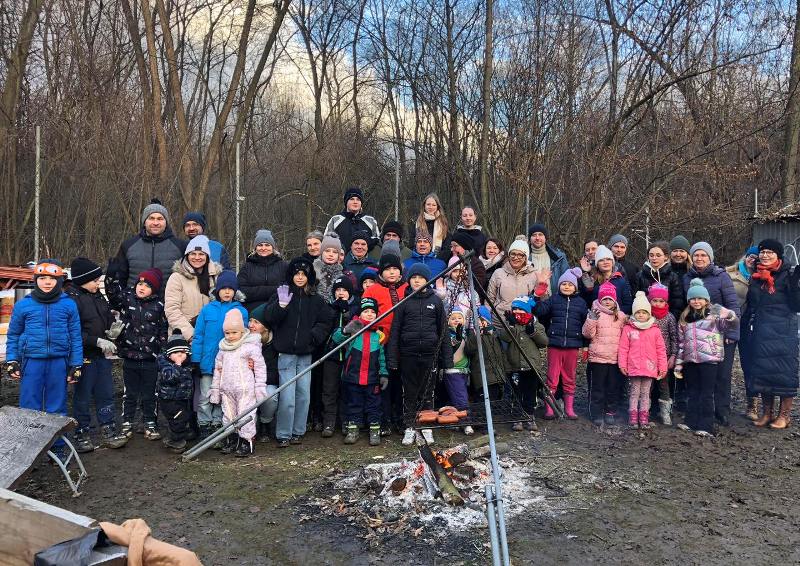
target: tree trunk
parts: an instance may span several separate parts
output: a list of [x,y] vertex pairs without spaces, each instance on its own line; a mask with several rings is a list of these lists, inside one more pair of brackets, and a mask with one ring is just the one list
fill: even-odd
[[797,91],[800,80],[800,0],[796,1],[796,17],[792,51],[788,99],[786,107],[786,122],[784,138],[783,174],[781,188],[781,197],[784,205],[794,204],[796,200],[797,188],[798,143],[800,138],[800,95]]
[[161,91],[161,85],[157,60],[154,25],[150,9],[149,0],[141,0],[141,6],[145,29],[150,72],[150,94],[152,102],[152,121],[156,136],[159,159],[159,178],[160,190],[166,192],[170,186],[169,173],[169,160],[167,148],[166,136],[161,117],[162,108]]
[[485,41],[483,75],[482,96],[483,117],[479,151],[480,183],[479,191],[481,200],[481,211],[484,217],[488,219],[489,205],[488,151],[492,108],[491,93],[491,82],[493,63],[493,0],[486,0],[485,30],[486,36]]

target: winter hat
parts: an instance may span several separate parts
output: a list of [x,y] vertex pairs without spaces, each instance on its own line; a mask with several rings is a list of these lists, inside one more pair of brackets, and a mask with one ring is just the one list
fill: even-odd
[[582,276],[583,272],[580,268],[572,268],[567,270],[564,274],[562,274],[558,281],[559,287],[563,282],[568,282],[574,285],[577,290],[578,284],[578,278]]
[[637,292],[633,301],[632,310],[631,312],[635,314],[637,312],[641,310],[645,311],[652,316],[652,309],[647,297],[643,291],[637,291]]
[[360,303],[359,310],[359,314],[363,313],[364,310],[370,309],[374,311],[377,316],[378,312],[378,305],[375,299],[369,298],[362,298]]
[[676,235],[670,242],[670,247],[671,251],[680,249],[681,250],[688,251],[691,247],[690,243],[686,237],[682,235]]
[[198,235],[191,239],[187,245],[185,251],[184,256],[188,256],[189,253],[195,251],[200,251],[206,254],[209,258],[211,257],[210,246],[209,240],[207,236],[203,235]]
[[167,209],[162,204],[160,200],[156,199],[152,199],[150,203],[143,209],[141,219],[141,223],[143,227],[145,222],[150,215],[154,213],[158,213],[162,215],[165,219],[169,226],[169,215]]
[[433,240],[430,234],[425,230],[417,230],[415,237],[415,243],[421,240],[427,241],[429,244],[433,245]]
[[308,280],[307,285],[313,286],[316,285],[316,274],[312,264],[309,260],[301,256],[292,259],[287,267],[285,279],[288,284],[293,284],[293,277],[297,272],[301,272],[305,274]]
[[772,251],[776,253],[779,260],[783,259],[784,252],[784,248],[783,244],[779,241],[775,239],[763,239],[758,245],[758,251],[767,250]]
[[432,274],[430,268],[426,265],[422,263],[413,263],[409,268],[406,273],[406,280],[410,280],[413,276],[419,276],[423,277],[426,281],[430,281]]
[[466,251],[470,251],[474,249],[474,240],[469,234],[462,230],[456,230],[452,237],[452,241],[455,242],[462,247]]
[[492,322],[491,311],[487,306],[482,305],[478,307],[477,311],[479,318],[485,320],[490,323]]
[[522,239],[516,238],[508,248],[508,255],[515,251],[520,252],[524,254],[526,258],[530,255],[530,248],[527,242],[524,238]]
[[190,353],[190,347],[188,341],[184,338],[180,329],[174,329],[167,342],[165,350],[166,355],[168,356],[173,353],[180,352]]
[[609,239],[608,244],[608,248],[610,248],[617,243],[622,243],[628,246],[628,239],[624,235],[620,234],[615,234]]
[[195,222],[201,226],[204,232],[207,226],[207,221],[205,215],[201,212],[187,212],[183,219],[183,225],[191,221]]
[[263,303],[249,311],[250,318],[259,321],[262,325],[267,326],[266,322],[265,313],[267,303]]
[[320,241],[320,242],[323,240],[324,236],[322,232],[318,230],[315,230],[310,232],[306,235],[305,240],[312,239],[316,239]]
[[138,281],[143,281],[155,292],[159,291],[163,282],[163,274],[161,270],[157,268],[151,268],[140,273],[138,277]]
[[321,250],[325,250],[331,248],[335,249],[340,254],[342,250],[342,244],[338,234],[334,232],[331,232],[322,237]]
[[701,278],[695,278],[691,280],[689,289],[687,293],[687,301],[696,298],[703,298],[710,303],[710,295],[703,282]]
[[103,272],[101,267],[87,258],[83,257],[76,257],[71,263],[70,269],[72,282],[77,285],[82,285],[98,278],[102,275]]
[[709,257],[711,262],[714,263],[714,254],[712,246],[706,242],[702,241],[698,242],[691,246],[690,251],[689,249],[690,256],[699,250],[705,251]]
[[363,191],[357,187],[351,187],[345,190],[344,197],[344,203],[346,208],[347,201],[351,198],[355,197],[359,199],[363,204],[364,198]]
[[351,243],[357,240],[364,240],[368,246],[371,240],[371,235],[368,231],[364,230],[358,230],[353,233]]
[[260,244],[268,244],[275,248],[277,247],[274,237],[271,231],[267,229],[261,229],[256,232],[255,237],[253,241],[253,250]]
[[41,276],[49,276],[57,278],[61,278],[65,277],[65,273],[59,261],[52,259],[41,259],[36,265],[34,269],[34,279],[35,279]]
[[239,308],[232,308],[225,314],[223,325],[223,331],[244,331],[245,328],[243,316]]
[[386,269],[390,267],[395,267],[402,271],[402,262],[399,245],[397,241],[391,240],[383,244],[382,250],[379,262],[379,272],[381,273]]
[[404,238],[404,229],[401,223],[394,221],[387,221],[384,225],[381,233],[382,237],[387,233],[395,233],[402,241]]
[[598,301],[601,301],[605,298],[612,298],[616,303],[617,299],[617,293],[616,288],[611,282],[607,281],[600,285],[598,293]]
[[236,291],[240,290],[236,274],[231,270],[224,270],[217,278],[214,291],[214,295],[219,299],[218,292],[222,289],[227,288]]
[[746,257],[750,255],[758,255],[759,251],[759,250],[758,246],[751,246],[745,251],[744,256]]
[[341,288],[346,290],[352,298],[354,291],[354,286],[351,277],[346,275],[342,275],[333,280],[331,287],[331,296],[333,297],[337,289]]
[[533,308],[535,304],[535,300],[529,296],[519,296],[512,301],[511,306],[512,309],[520,309],[524,311],[529,314],[532,314]]
[[548,233],[547,229],[544,224],[538,222],[531,225],[528,230],[528,238],[530,238],[533,234],[537,232],[541,232],[546,237],[548,237]]
[[377,281],[378,275],[378,271],[373,267],[366,267],[363,271],[359,279],[359,285],[363,287],[363,282],[368,279],[375,281]]
[[601,244],[597,247],[594,260],[596,265],[600,260],[607,259],[611,259],[613,262],[614,258],[612,251],[606,246]]
[[459,315],[464,319],[462,320],[466,321],[466,314],[463,308],[459,306],[454,306],[449,316],[451,316],[454,314]]
[[667,287],[661,284],[657,283],[653,283],[648,289],[647,293],[650,300],[657,299],[662,299],[667,301],[669,297],[669,291]]

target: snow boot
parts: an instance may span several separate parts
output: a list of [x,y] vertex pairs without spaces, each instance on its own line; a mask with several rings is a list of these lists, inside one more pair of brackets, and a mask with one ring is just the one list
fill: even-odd
[[73,442],[75,449],[78,453],[86,453],[94,451],[96,447],[93,445],[89,429],[81,430],[76,431]]
[[780,405],[778,417],[768,426],[773,429],[784,429],[789,428],[791,421],[791,410],[793,403],[793,397],[780,397]]
[[564,409],[566,414],[566,418],[570,420],[577,420],[578,418],[574,411],[574,395],[564,395]]
[[371,425],[369,431],[369,446],[376,446],[380,445],[381,439],[381,432],[380,425]]
[[234,456],[239,458],[248,457],[254,453],[252,441],[243,438],[239,438],[237,450],[234,452]]
[[629,410],[629,425],[631,429],[639,429],[639,412],[636,410]]
[[182,439],[174,440],[169,437],[164,437],[162,440],[163,445],[171,451],[175,453],[179,454],[184,452],[187,446],[187,441]]
[[672,424],[671,414],[672,410],[672,401],[659,399],[660,415],[663,424],[667,426],[671,426]]
[[237,434],[231,434],[224,438],[221,442],[222,446],[220,450],[222,454],[230,454],[236,451],[239,438]]
[[357,425],[350,423],[347,428],[347,434],[344,439],[344,444],[352,445],[356,443],[359,437],[359,429]]
[[764,395],[762,399],[763,401],[762,411],[762,416],[757,420],[753,422],[754,426],[763,427],[769,424],[773,420],[774,400],[774,396],[770,396]]
[[103,446],[114,449],[121,448],[126,445],[129,440],[127,436],[121,434],[117,434],[113,426],[114,425],[103,425],[100,430],[102,442]]
[[649,411],[645,410],[646,411],[639,411],[638,413],[639,429],[647,429],[651,428],[649,417]]
[[545,403],[545,412],[543,418],[546,420],[552,420],[556,418],[555,412],[553,410],[549,403]]

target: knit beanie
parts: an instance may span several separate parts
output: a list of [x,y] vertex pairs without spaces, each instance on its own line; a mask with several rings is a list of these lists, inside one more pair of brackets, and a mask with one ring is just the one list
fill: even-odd
[[151,268],[141,272],[138,277],[138,281],[143,281],[150,287],[153,292],[158,292],[163,284],[163,274],[161,270],[157,268]]
[[183,225],[191,221],[195,222],[202,227],[203,231],[205,231],[207,226],[207,221],[205,215],[201,212],[187,212],[183,219]]
[[425,230],[416,230],[415,243],[421,240],[427,241],[429,244],[433,245],[433,239],[431,235]]
[[647,297],[643,291],[637,291],[634,299],[631,312],[634,314],[639,311],[642,310],[646,311],[649,315],[652,315],[652,309]]
[[479,318],[485,320],[490,323],[492,322],[492,318],[490,309],[486,306],[482,305],[478,307],[477,311]]
[[703,298],[709,302],[710,302],[710,295],[703,282],[701,278],[695,278],[691,280],[689,289],[687,293],[687,301],[696,298]]
[[285,278],[287,283],[293,284],[293,278],[296,273],[301,272],[305,274],[308,280],[307,285],[313,286],[316,285],[316,272],[311,262],[304,257],[300,256],[292,259],[288,265],[286,270],[286,274]]
[[239,286],[237,277],[234,271],[230,270],[225,270],[217,277],[214,291],[214,295],[218,297],[218,292],[222,289],[231,289],[234,291],[239,291]]
[[745,251],[744,256],[746,257],[750,255],[758,255],[759,251],[759,250],[758,246],[751,246]]
[[461,246],[466,251],[470,251],[474,249],[474,239],[469,234],[462,230],[456,230],[452,236],[451,240]]
[[158,213],[162,215],[165,219],[169,226],[169,215],[167,209],[162,204],[160,200],[156,199],[152,199],[150,203],[143,209],[141,218],[141,222],[142,228],[146,220],[150,215],[154,213]]
[[375,299],[369,298],[362,298],[360,302],[359,310],[359,314],[362,314],[364,310],[373,310],[377,316],[378,312],[378,305]]
[[394,233],[399,237],[401,241],[404,239],[404,229],[401,223],[394,221],[387,221],[384,225],[381,234],[383,238],[388,233]]
[[609,239],[608,244],[608,248],[612,248],[614,244],[618,243],[622,243],[628,246],[628,239],[624,235],[620,234],[615,234]]
[[274,237],[271,231],[267,229],[259,229],[256,233],[253,243],[253,250],[260,244],[268,244],[275,248],[277,247]]
[[609,259],[614,260],[613,254],[609,248],[602,244],[597,247],[594,260],[596,265],[599,261],[605,259]]
[[232,308],[226,313],[223,324],[223,331],[245,331],[244,320],[241,311],[237,308]]
[[605,298],[610,298],[617,302],[617,293],[616,288],[611,282],[607,281],[600,285],[598,293],[598,301],[601,302]]
[[76,257],[71,263],[70,269],[72,282],[79,286],[99,278],[103,272],[101,267],[89,259],[84,257]]
[[165,350],[165,353],[168,357],[171,353],[181,352],[189,353],[190,349],[188,341],[184,338],[180,329],[174,329],[167,342]]
[[371,235],[368,231],[364,230],[358,230],[353,233],[351,243],[357,240],[363,240],[368,246],[372,238]]
[[342,244],[338,234],[334,232],[330,232],[323,237],[320,249],[323,251],[331,248],[335,249],[337,253],[341,253],[342,249]]
[[377,281],[378,277],[378,271],[373,267],[366,267],[359,278],[359,285],[363,287],[363,282],[368,279],[373,281]]
[[522,239],[518,238],[514,240],[508,249],[509,256],[512,252],[516,251],[524,254],[527,259],[530,254],[530,248],[527,242],[523,237]]
[[758,245],[758,251],[767,250],[772,251],[776,253],[779,260],[783,259],[784,252],[784,248],[783,244],[779,241],[775,239],[763,239]]
[[357,187],[351,187],[345,190],[344,197],[344,203],[346,208],[347,201],[351,198],[355,197],[359,199],[363,204],[364,198],[363,191]]
[[535,300],[529,296],[519,296],[512,301],[511,306],[512,309],[520,309],[524,311],[529,314],[532,314],[533,308],[535,304]]
[[211,256],[209,240],[207,236],[203,235],[198,235],[191,239],[187,245],[185,251],[184,255],[187,256],[191,252],[196,251],[200,251],[206,254],[210,258]]
[[406,280],[410,281],[411,278],[415,276],[419,276],[423,277],[426,281],[430,281],[432,274],[430,268],[426,265],[422,263],[415,263],[410,266],[405,275]]
[[350,297],[352,297],[354,293],[354,285],[352,280],[349,275],[342,275],[333,280],[331,287],[331,296],[333,297],[337,289],[344,289],[348,292]]
[[558,281],[559,287],[563,282],[568,282],[575,286],[576,290],[578,286],[578,278],[582,276],[582,272],[581,268],[571,268],[561,275]]
[[648,297],[651,301],[655,299],[662,299],[667,301],[669,297],[669,291],[667,287],[661,284],[656,282],[651,285],[648,289],[647,293]]
[[670,251],[679,250],[689,251],[690,247],[691,247],[690,243],[686,237],[682,235],[676,235],[670,242]]
[[528,238],[530,238],[534,233],[539,232],[543,234],[547,239],[548,233],[547,229],[544,224],[538,222],[531,225],[528,230]]
[[390,240],[383,244],[382,250],[379,262],[379,272],[381,273],[386,269],[390,267],[395,267],[402,271],[402,260],[398,241]]
[[691,246],[689,252],[691,257],[696,251],[701,250],[706,252],[710,259],[710,263],[714,263],[714,252],[712,246],[706,242],[702,241],[698,242]]
[[459,315],[464,319],[462,320],[466,321],[466,314],[463,308],[459,306],[453,306],[451,313],[450,311],[450,316],[454,315]]

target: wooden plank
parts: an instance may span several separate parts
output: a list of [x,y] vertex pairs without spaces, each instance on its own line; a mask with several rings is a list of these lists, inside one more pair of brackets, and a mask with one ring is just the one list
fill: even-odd
[[0,409],[0,488],[8,488],[12,489],[22,481],[38,458],[43,455],[56,439],[66,432],[75,428],[76,423],[72,418],[32,410],[3,405]]

